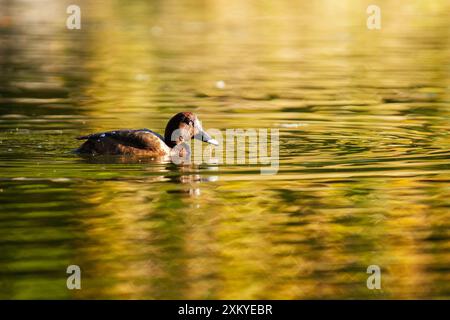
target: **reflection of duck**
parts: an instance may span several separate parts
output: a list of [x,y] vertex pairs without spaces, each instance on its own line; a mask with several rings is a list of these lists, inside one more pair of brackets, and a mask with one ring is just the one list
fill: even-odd
[[[193,138],[215,145],[218,145],[217,141],[211,138],[203,129],[196,115],[190,112],[183,112],[177,114],[170,119],[165,129],[165,133],[164,137],[148,129],[128,130],[120,130],[97,133],[79,137],[76,139],[83,140],[88,140],[75,151],[84,154],[91,154],[132,155],[161,157],[170,155],[174,147]],[[179,154],[183,156],[182,152],[181,148]]]

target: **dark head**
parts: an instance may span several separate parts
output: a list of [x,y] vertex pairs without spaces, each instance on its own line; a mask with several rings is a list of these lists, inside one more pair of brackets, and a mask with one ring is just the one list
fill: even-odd
[[176,145],[183,142],[187,142],[191,139],[194,138],[214,145],[218,145],[218,142],[210,137],[203,129],[200,122],[195,114],[188,112],[181,112],[172,117],[169,121],[166,127],[164,136],[165,142],[168,146],[172,148]]

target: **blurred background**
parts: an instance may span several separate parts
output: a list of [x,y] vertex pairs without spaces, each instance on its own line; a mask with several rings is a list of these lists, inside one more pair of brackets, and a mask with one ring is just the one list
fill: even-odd
[[[54,298],[59,299],[159,299],[450,298],[450,129],[450,0],[352,1],[189,0],[131,1],[0,0],[0,299]],[[79,145],[76,136],[100,130],[147,127],[162,133],[168,119],[177,111],[195,111],[206,128],[278,128],[280,132],[280,169],[276,176],[262,176],[256,165],[205,165],[180,167],[168,163],[80,158],[70,152]],[[66,269],[71,263],[82,267],[82,290],[68,290]],[[379,264],[382,274],[382,290],[366,289],[367,266]],[[81,30],[66,29],[67,8],[71,3],[81,7]],[[381,7],[381,30],[368,30],[366,9],[371,3]]]

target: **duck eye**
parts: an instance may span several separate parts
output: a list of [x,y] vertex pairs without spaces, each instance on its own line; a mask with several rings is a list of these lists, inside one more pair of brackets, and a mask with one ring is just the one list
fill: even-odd
[[194,126],[194,121],[188,118],[185,118],[181,121],[189,125],[190,126]]

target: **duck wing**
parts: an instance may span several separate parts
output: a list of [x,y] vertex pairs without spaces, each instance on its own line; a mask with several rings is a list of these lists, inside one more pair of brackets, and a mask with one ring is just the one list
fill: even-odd
[[134,130],[129,129],[125,130],[117,130],[98,133],[77,137],[78,140],[88,140],[78,150],[81,152],[107,154],[128,154],[126,153],[136,154],[144,152],[151,154],[166,154],[170,149],[165,143],[163,137],[159,134],[147,129],[140,129]]

